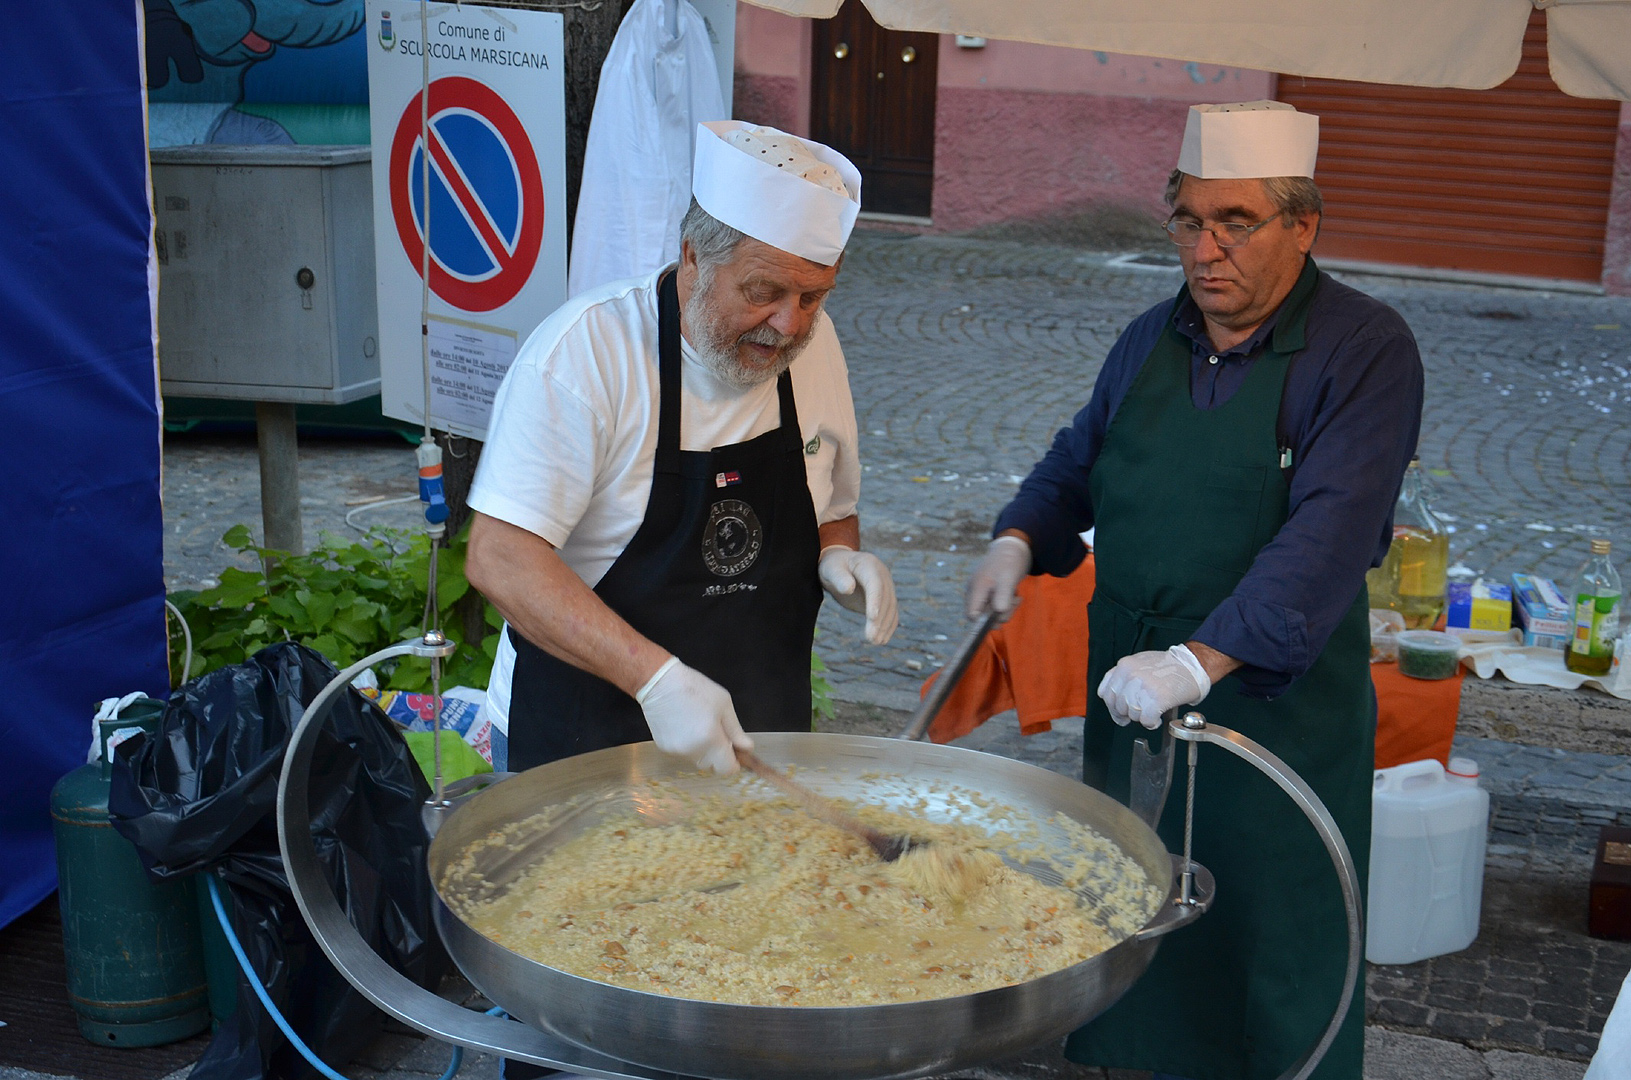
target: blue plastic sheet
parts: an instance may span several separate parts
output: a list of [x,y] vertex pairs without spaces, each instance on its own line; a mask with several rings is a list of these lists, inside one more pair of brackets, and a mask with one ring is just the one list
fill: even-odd
[[151,219],[148,200],[138,0],[77,0],[71,3],[7,3],[0,18],[0,171],[6,181],[0,212],[0,529],[0,867],[0,926],[31,908],[56,887],[48,801],[53,782],[85,760],[95,700],[136,690],[166,697],[159,417],[148,274]]

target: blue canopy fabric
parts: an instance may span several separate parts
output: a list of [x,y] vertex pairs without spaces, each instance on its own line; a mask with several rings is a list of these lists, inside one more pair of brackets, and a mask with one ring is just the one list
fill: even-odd
[[85,761],[96,700],[136,690],[167,697],[160,487],[160,421],[149,262],[152,223],[147,172],[139,0],[7,4],[0,36],[0,158],[6,182],[0,210],[0,470],[8,508],[0,535],[0,868],[0,926],[28,910],[56,888],[48,799],[55,780]]

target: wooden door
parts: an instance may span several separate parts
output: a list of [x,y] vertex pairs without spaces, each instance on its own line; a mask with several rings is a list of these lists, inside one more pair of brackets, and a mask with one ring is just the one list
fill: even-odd
[[1327,202],[1317,253],[1373,261],[1594,281],[1600,279],[1621,103],[1568,97],[1553,84],[1546,65],[1544,12],[1536,10],[1529,24],[1517,73],[1498,88],[1480,91],[1389,86],[1282,75],[1278,98],[1320,116],[1321,140],[1316,176]]
[[866,211],[922,217],[931,215],[938,35],[884,30],[873,19],[860,0],[851,0],[830,20],[814,20],[811,137],[841,151],[855,163],[863,176],[862,205]]

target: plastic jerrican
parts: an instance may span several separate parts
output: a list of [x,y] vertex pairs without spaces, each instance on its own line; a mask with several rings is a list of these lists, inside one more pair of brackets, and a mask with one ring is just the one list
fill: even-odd
[[1375,772],[1366,956],[1371,963],[1403,964],[1465,949],[1476,938],[1479,924],[1490,796],[1478,784],[1478,763],[1466,758],[1452,758],[1449,772],[1436,760],[1417,761]]

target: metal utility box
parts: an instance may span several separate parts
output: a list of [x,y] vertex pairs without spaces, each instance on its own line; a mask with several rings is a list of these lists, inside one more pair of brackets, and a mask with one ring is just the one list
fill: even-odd
[[166,395],[274,402],[344,404],[379,392],[370,148],[366,146],[204,146],[153,149],[151,155],[160,282],[158,319],[161,386]]

